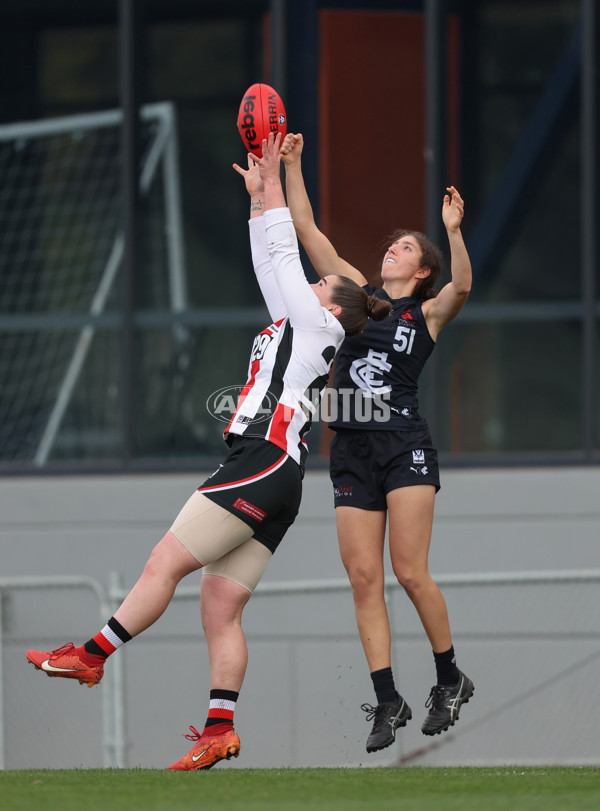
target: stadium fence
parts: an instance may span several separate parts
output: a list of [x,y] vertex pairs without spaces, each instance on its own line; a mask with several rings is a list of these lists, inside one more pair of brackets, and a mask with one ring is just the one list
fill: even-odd
[[[477,683],[473,703],[463,709],[458,725],[437,739],[423,739],[415,721],[376,765],[490,765],[502,763],[531,764],[600,764],[600,741],[598,737],[597,667],[600,656],[600,569],[439,575],[435,579],[443,589],[451,613],[461,665]],[[0,769],[39,768],[161,766],[173,751],[173,738],[160,731],[189,719],[189,686],[198,670],[207,680],[208,664],[205,642],[197,618],[190,631],[188,602],[199,600],[200,586],[180,585],[162,621],[110,658],[101,687],[88,691],[57,678],[51,684],[24,661],[27,647],[51,649],[68,640],[57,636],[57,627],[82,642],[111,615],[127,593],[118,574],[111,574],[107,586],[90,577],[0,577]],[[235,716],[266,741],[259,755],[235,766],[290,765],[294,766],[355,764],[360,760],[366,728],[354,705],[368,697],[365,678],[359,686],[354,672],[366,672],[352,614],[350,587],[345,579],[261,583],[247,611],[245,626],[252,663],[244,687],[245,709]],[[412,648],[417,641],[422,651],[423,634],[411,611],[403,612],[404,593],[394,578],[385,580],[395,648],[403,653],[393,666],[407,684],[431,677],[429,661],[423,677]],[[193,716],[203,713],[208,689],[200,689]],[[264,701],[275,702],[274,718],[264,719]],[[133,717],[136,733],[130,737],[127,726]],[[322,733],[315,735],[314,723],[323,723]],[[335,684],[326,684],[336,672]],[[402,613],[402,630],[396,627]]]

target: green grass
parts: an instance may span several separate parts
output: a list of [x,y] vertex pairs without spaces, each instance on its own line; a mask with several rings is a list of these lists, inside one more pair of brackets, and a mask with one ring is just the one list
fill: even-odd
[[410,811],[583,811],[600,808],[600,769],[591,767],[549,768],[500,767],[494,768],[392,768],[254,769],[229,769],[225,767],[203,772],[175,773],[159,770],[25,770],[0,772],[0,810],[7,811],[106,811],[187,811],[191,809],[230,811],[351,811],[355,809]]

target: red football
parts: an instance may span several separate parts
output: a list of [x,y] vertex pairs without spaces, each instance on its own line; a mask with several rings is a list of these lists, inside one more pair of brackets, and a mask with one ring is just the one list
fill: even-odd
[[280,132],[284,138],[287,130],[286,115],[283,103],[277,92],[267,84],[257,83],[250,86],[244,95],[240,105],[237,121],[237,126],[247,151],[262,158],[262,140],[268,137],[269,132]]

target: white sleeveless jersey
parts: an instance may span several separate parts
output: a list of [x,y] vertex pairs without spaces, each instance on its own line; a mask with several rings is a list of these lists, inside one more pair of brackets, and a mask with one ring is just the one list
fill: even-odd
[[305,439],[328,379],[331,363],[345,336],[341,323],[321,304],[305,278],[300,260],[296,235],[288,208],[265,211],[264,216],[250,219],[250,237],[254,267],[266,303],[274,323],[255,336],[248,371],[248,379],[240,395],[235,412],[224,433],[225,438],[232,434],[266,439],[281,448],[300,465],[304,465],[308,449]]

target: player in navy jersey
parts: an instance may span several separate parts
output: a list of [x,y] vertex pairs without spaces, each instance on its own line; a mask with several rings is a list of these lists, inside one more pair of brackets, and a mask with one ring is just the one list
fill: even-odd
[[336,431],[331,447],[330,462],[340,553],[352,586],[358,628],[377,699],[376,706],[361,705],[373,725],[365,746],[370,753],[393,744],[396,730],[412,718],[411,709],[396,689],[391,666],[391,633],[384,592],[384,541],[386,524],[389,520],[389,548],[394,573],[415,606],[432,647],[437,677],[425,705],[429,710],[422,727],[423,734],[434,735],[448,729],[458,717],[460,708],[473,695],[473,682],[457,668],[445,600],[427,568],[436,493],[439,489],[438,458],[425,420],[418,411],[418,382],[420,373],[433,350],[440,331],[461,311],[471,289],[471,266],[460,228],[464,212],[463,200],[453,185],[443,197],[442,216],[451,248],[451,281],[436,294],[434,287],[441,271],[441,251],[420,232],[401,230],[391,237],[381,265],[382,287],[371,287],[362,273],[339,256],[331,243],[316,225],[301,173],[302,135],[289,133],[284,140],[282,155],[286,171],[286,192],[297,233],[318,275],[338,275],[355,280],[369,293],[391,303],[394,316],[381,324],[370,323],[363,333],[345,340],[336,358],[333,387],[337,394],[336,411],[329,425]]
[[300,262],[296,236],[280,182],[280,135],[263,142],[263,158],[248,157],[248,170],[233,166],[243,177],[251,199],[250,238],[254,269],[273,323],[254,338],[247,381],[224,436],[231,451],[217,471],[205,481],[184,505],[171,527],[153,551],[137,583],[108,622],[91,640],[76,648],[71,642],[51,652],[27,650],[27,660],[49,676],[70,678],[92,687],[102,679],[105,660],[118,648],[153,624],[165,611],[181,578],[202,567],[201,616],[209,653],[210,669],[210,701],[203,733],[190,726],[193,749],[169,767],[172,771],[208,769],[220,760],[239,755],[240,741],[233,724],[234,709],[245,676],[248,654],[241,623],[243,611],[270,558],[298,513],[308,430],[335,354],[346,334],[358,334],[370,318],[385,318],[391,306],[370,296],[353,281],[331,276],[309,286]]

